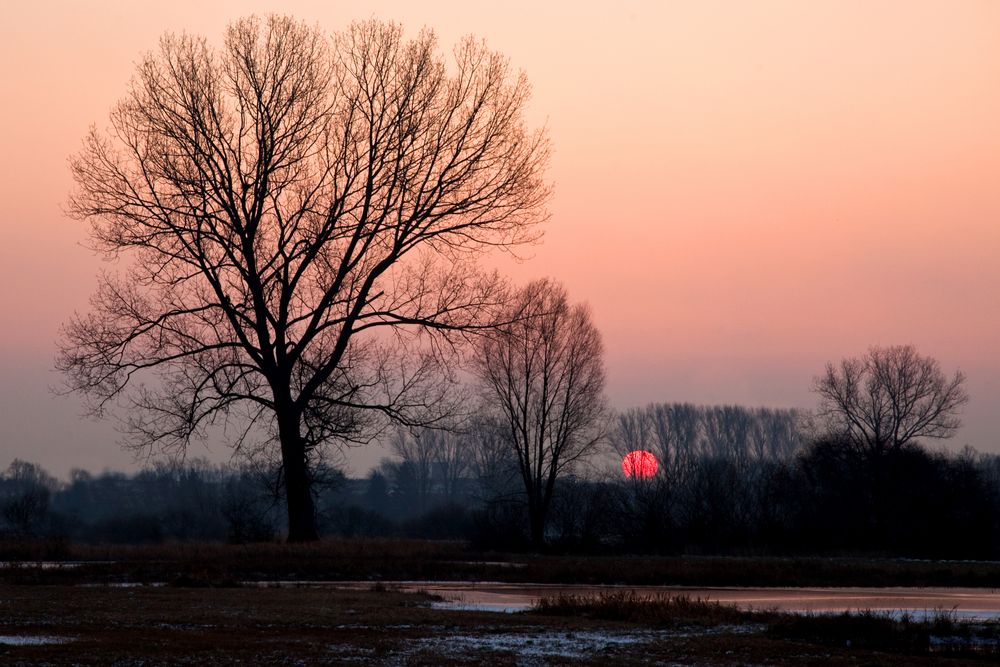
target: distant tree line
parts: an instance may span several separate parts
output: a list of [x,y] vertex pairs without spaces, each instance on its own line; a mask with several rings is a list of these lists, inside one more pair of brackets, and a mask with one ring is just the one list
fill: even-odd
[[36,464],[15,460],[0,477],[0,535],[9,538],[59,537],[84,542],[117,543],[157,543],[165,541],[257,541],[273,539],[277,529],[275,505],[255,470],[213,465],[197,460],[178,466],[160,464],[134,474],[108,471],[97,475],[74,469],[66,482],[58,481]]
[[[957,454],[934,452],[912,442],[884,452],[877,460],[838,436],[806,437],[798,425],[801,417],[793,411],[664,404],[620,413],[610,437],[617,448],[644,445],[665,463],[651,479],[627,479],[616,470],[616,459],[558,478],[546,528],[547,548],[593,552],[776,554],[870,554],[936,558],[997,558],[1000,552],[1000,456],[980,454],[968,448]],[[0,477],[0,532],[5,538],[62,537],[81,542],[152,543],[167,541],[267,541],[281,538],[286,514],[272,472],[193,461],[179,467],[161,465],[134,474],[73,472],[68,481],[58,481],[37,465],[15,460]],[[330,470],[315,496],[319,530],[326,536],[411,537],[466,540],[483,549],[532,548],[531,521],[520,483],[517,463],[485,422],[457,434],[432,430],[398,433],[393,454],[361,480]],[[730,434],[724,446],[708,441],[718,433]],[[769,432],[776,440],[760,441]]]
[[[820,399],[817,411],[658,403],[613,414],[606,408],[601,340],[585,304],[571,305],[564,287],[553,281],[536,281],[515,294],[501,323],[479,338],[472,367],[478,383],[470,386],[465,402],[475,409],[463,419],[439,425],[399,424],[387,440],[392,453],[364,479],[352,479],[320,460],[309,467],[310,502],[318,535],[465,539],[482,548],[678,553],[745,553],[872,554],[960,558],[1000,558],[1000,457],[966,449],[957,454],[930,451],[924,441],[951,437],[960,426],[960,409],[968,400],[961,371],[947,377],[934,358],[921,356],[912,346],[874,347],[861,357],[828,365],[813,387]],[[15,460],[0,478],[0,534],[7,538],[60,537],[89,542],[157,542],[167,540],[267,541],[289,535],[287,462],[273,455],[248,458],[244,466],[214,466],[195,460],[180,466],[161,464],[135,474],[74,472],[62,483],[35,464]],[[660,464],[654,475],[631,477],[618,472],[618,458],[640,449],[653,454]]]

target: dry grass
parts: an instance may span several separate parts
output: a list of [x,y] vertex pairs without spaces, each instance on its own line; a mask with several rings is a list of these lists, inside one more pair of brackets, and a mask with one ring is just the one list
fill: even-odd
[[663,594],[646,595],[631,591],[613,591],[592,596],[584,595],[563,595],[541,598],[531,611],[536,614],[548,616],[567,616],[634,623],[652,626],[688,626],[693,625],[712,626],[743,623],[756,619],[754,615],[743,611],[734,606],[687,596]]
[[463,544],[417,540],[325,540],[310,544],[269,543],[246,545],[231,545],[216,543],[181,543],[150,546],[96,545],[70,545],[61,558],[27,558],[23,560],[49,560],[72,561],[78,565],[64,569],[41,569],[29,563],[10,563],[0,568],[0,581],[10,583],[43,584],[65,584],[95,582],[164,582],[182,585],[227,585],[244,580],[313,580],[441,579],[453,576],[473,578],[481,571],[476,565],[461,563],[470,557]]
[[815,615],[776,615],[769,623],[769,634],[788,639],[806,641],[817,644],[840,646],[917,655],[929,653],[989,657],[1000,656],[1000,625],[996,621],[976,622],[959,622],[951,612],[939,611],[928,618],[918,618],[908,614],[897,615],[874,611],[865,611],[857,613]]
[[783,642],[801,642],[823,646],[887,652],[909,657],[940,655],[987,659],[1000,655],[1000,622],[958,622],[953,613],[940,611],[927,618],[871,611],[835,614],[798,614],[741,610],[736,606],[676,595],[643,595],[630,590],[581,596],[567,595],[541,599],[530,612],[537,615],[594,619],[636,624],[649,627],[728,627],[758,628],[769,636]]
[[0,543],[0,561],[29,561],[52,560],[85,562],[82,568],[40,571],[29,567],[0,567],[0,581],[31,583],[68,583],[114,581],[160,582],[178,580],[209,583],[248,580],[401,580],[484,580],[543,583],[715,586],[954,586],[1000,588],[1000,562],[920,561],[859,558],[687,557],[572,556],[482,553],[470,550],[464,543],[397,539],[329,539],[314,544],[274,544],[230,545],[214,543],[183,543],[152,546],[80,545],[56,541]]

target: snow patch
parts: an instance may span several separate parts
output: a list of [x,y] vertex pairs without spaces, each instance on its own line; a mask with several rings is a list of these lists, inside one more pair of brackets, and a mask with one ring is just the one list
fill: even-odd
[[649,643],[660,638],[660,633],[557,632],[543,632],[513,633],[502,633],[475,635],[471,634],[429,638],[420,641],[421,648],[432,648],[437,652],[465,654],[471,651],[498,652],[512,652],[524,658],[556,657],[575,658],[591,655],[595,652]]
[[468,603],[461,600],[446,600],[446,601],[431,602],[430,608],[459,611],[479,611],[499,613],[513,613],[525,611],[531,608],[531,603],[478,602],[474,603]]
[[480,652],[512,653],[523,659],[559,658],[572,659],[590,656],[600,652],[622,650],[669,639],[703,636],[710,634],[733,633],[739,634],[761,632],[764,626],[754,625],[730,625],[708,628],[690,628],[677,630],[617,631],[541,631],[530,628],[518,633],[509,631],[478,634],[461,634],[423,638],[416,643],[412,650],[429,649],[443,655],[467,656]]
[[43,635],[0,635],[0,646],[36,646],[65,644],[75,641],[75,638]]
[[0,561],[0,568],[17,569],[34,569],[49,570],[72,569],[78,568],[90,564],[105,564],[114,563],[114,561],[93,561],[89,562],[81,561]]

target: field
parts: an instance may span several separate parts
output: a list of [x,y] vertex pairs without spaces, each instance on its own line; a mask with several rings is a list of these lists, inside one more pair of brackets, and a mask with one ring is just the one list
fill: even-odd
[[[831,560],[623,558],[473,554],[454,543],[337,541],[305,546],[174,545],[152,548],[94,547],[34,544],[31,556],[48,556],[47,564],[7,563],[0,569],[0,664],[116,665],[229,664],[547,665],[552,664],[809,665],[984,664],[997,658],[999,627],[994,623],[958,623],[946,614],[924,621],[878,615],[795,616],[764,611],[752,612],[681,597],[645,597],[629,593],[548,599],[527,613],[503,614],[438,608],[427,593],[402,593],[379,579],[447,579],[570,580],[577,571],[577,581],[643,583],[660,576],[658,583],[719,583],[744,577],[745,582],[789,585],[788,576],[810,583],[870,583],[875,572],[894,581],[947,582],[994,581],[997,564]],[[355,591],[308,585],[247,585],[251,582],[339,579],[372,581]]]
[[[448,611],[431,608],[428,596],[381,589],[354,592],[316,588],[233,588],[5,586],[0,587],[0,636],[42,637],[66,642],[31,646],[0,646],[0,660],[5,664],[108,664],[129,665],[204,664],[387,664],[394,665],[493,664],[605,664],[792,665],[865,664],[870,665],[927,664],[942,660],[952,665],[979,664],[992,657],[959,650],[945,658],[931,653],[933,624],[905,624],[878,617],[793,619],[766,614],[745,614],[729,608],[687,600],[554,600],[549,606],[522,615]],[[944,628],[942,637],[956,636],[954,628]]]
[[[396,580],[481,580],[544,583],[690,585],[695,586],[948,586],[1000,588],[1000,561],[935,561],[841,557],[704,557],[537,555],[471,551],[463,543],[439,541],[342,539],[307,545],[267,544],[239,545],[184,543],[150,546],[105,546],[77,545],[56,541],[0,543],[0,582],[60,584],[121,582],[226,585],[249,580],[315,581]],[[72,563],[70,568],[21,567],[20,561]]]

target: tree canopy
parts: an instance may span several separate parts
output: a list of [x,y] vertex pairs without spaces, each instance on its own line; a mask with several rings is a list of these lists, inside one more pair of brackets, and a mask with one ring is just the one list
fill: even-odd
[[824,374],[815,380],[814,390],[820,397],[819,414],[834,435],[845,439],[859,451],[876,456],[895,451],[920,438],[949,438],[961,426],[960,411],[969,398],[964,388],[965,375],[958,370],[949,378],[934,358],[920,355],[913,346],[908,346],[872,347],[863,357],[843,359],[839,365],[828,363]]
[[126,256],[120,271],[103,274],[89,314],[75,317],[66,325],[58,363],[71,389],[86,393],[96,414],[120,400],[128,407],[127,429],[135,446],[181,451],[209,425],[243,410],[244,433],[269,432],[264,449],[279,451],[289,504],[290,540],[315,538],[309,483],[310,457],[326,442],[348,439],[365,441],[389,420],[414,425],[433,423],[448,410],[441,376],[439,336],[489,325],[508,294],[501,278],[476,269],[476,254],[491,247],[509,248],[539,238],[536,224],[546,217],[548,147],[544,131],[528,129],[523,116],[530,89],[523,73],[513,72],[506,59],[470,37],[458,44],[449,64],[428,29],[407,40],[399,25],[367,20],[332,36],[285,16],[240,19],[229,27],[221,49],[194,35],[165,35],[158,50],[141,60],[127,95],[112,111],[108,131],[92,130],[71,165],[76,187],[69,201],[70,214],[90,221],[94,245],[109,257]]

